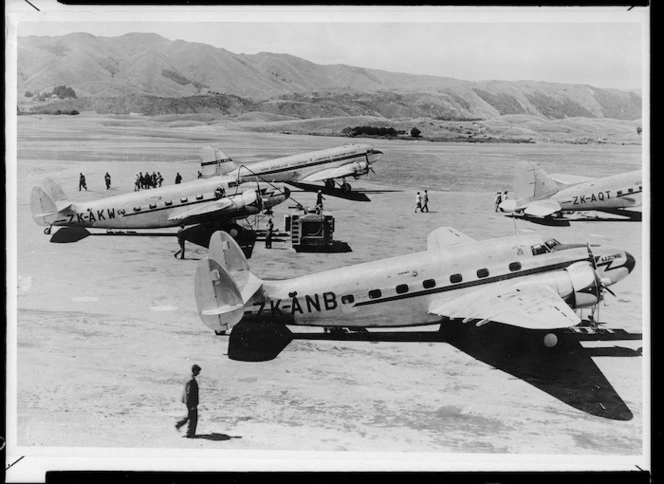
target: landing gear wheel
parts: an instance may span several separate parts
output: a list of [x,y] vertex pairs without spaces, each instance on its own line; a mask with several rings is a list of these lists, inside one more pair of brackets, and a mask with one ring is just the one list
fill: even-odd
[[341,190],[346,193],[351,191],[351,185],[348,183],[344,182],[341,186]]
[[44,232],[45,235],[50,235],[52,230],[52,227],[50,226],[46,228],[45,228],[43,232]]
[[335,184],[334,180],[330,179],[329,179],[325,181],[325,188],[328,189],[333,189],[335,185]]

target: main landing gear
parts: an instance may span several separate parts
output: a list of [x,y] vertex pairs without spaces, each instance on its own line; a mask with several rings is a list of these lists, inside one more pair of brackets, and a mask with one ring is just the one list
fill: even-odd
[[[345,179],[342,179],[342,183],[340,185],[340,190],[345,193],[350,192],[352,188],[350,184],[345,181]],[[325,181],[325,188],[329,190],[331,190],[335,188],[335,182],[333,179],[329,179]]]

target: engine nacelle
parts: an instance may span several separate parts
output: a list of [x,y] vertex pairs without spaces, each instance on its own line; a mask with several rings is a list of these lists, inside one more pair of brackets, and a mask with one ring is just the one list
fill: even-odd
[[361,174],[367,174],[369,171],[369,163],[366,161],[358,161],[353,163],[353,167],[356,175]]
[[571,285],[571,290],[567,296],[564,296],[567,303],[573,308],[592,306],[597,304],[602,299],[600,281],[590,262],[582,261],[573,264],[565,269],[568,275]]

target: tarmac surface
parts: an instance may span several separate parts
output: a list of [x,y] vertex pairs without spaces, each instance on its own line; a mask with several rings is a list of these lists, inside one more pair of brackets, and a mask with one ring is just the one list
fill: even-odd
[[[135,171],[160,170],[169,183],[176,170],[195,174],[196,162],[160,161],[160,154],[170,148],[158,139],[140,153],[154,152],[154,157],[140,162],[99,160],[97,154],[111,152],[113,143],[148,142],[148,135],[111,128],[75,140],[78,132],[45,117],[19,125],[16,239],[16,297],[15,344],[17,444],[25,454],[44,447],[57,454],[58,449],[143,449],[225,451],[242,468],[256,465],[231,451],[294,451],[310,457],[333,455],[318,468],[334,468],[334,462],[357,459],[357,451],[393,469],[397,460],[415,457],[425,469],[461,462],[470,467],[486,462],[546,462],[545,467],[572,464],[608,466],[642,464],[649,445],[644,429],[649,429],[648,340],[580,343],[594,355],[577,362],[578,352],[560,359],[566,363],[557,379],[556,368],[523,373],[491,354],[435,341],[363,341],[295,338],[274,361],[256,363],[237,362],[227,358],[229,336],[216,336],[198,320],[193,292],[194,271],[207,250],[188,244],[185,261],[172,258],[178,247],[173,230],[163,237],[117,237],[100,233],[73,244],[52,244],[30,217],[30,188],[46,176],[56,177],[71,200],[87,200],[130,191]],[[326,197],[325,210],[336,216],[336,239],[350,244],[351,253],[333,254],[295,253],[287,240],[274,242],[271,251],[259,241],[249,262],[256,276],[279,279],[425,249],[428,232],[440,226],[451,226],[477,239],[540,231],[563,242],[600,243],[627,249],[637,260],[635,271],[615,286],[600,310],[600,320],[607,327],[647,334],[648,318],[643,301],[643,223],[606,221],[573,222],[569,227],[546,227],[510,219],[493,211],[493,191],[467,192],[429,190],[429,213],[413,214],[415,189],[375,184],[366,178],[353,182],[353,187],[386,192],[369,194],[372,202],[354,202]],[[186,412],[180,401],[182,385],[193,362],[201,365],[198,438],[185,440],[172,426]],[[272,144],[284,154],[325,147],[343,144],[344,140],[232,133],[246,143]],[[275,226],[283,231],[283,217],[291,212],[288,201],[275,208]],[[393,163],[389,142],[368,140],[387,154],[381,163]],[[305,205],[314,205],[315,194],[294,191],[293,197]],[[524,348],[525,366],[542,364],[531,348]],[[584,395],[592,395],[591,404],[606,407],[603,418],[583,403]],[[509,344],[510,334],[482,342],[482,347]],[[78,172],[86,172],[89,191],[77,192]],[[102,175],[108,170],[113,178],[112,190],[106,192]],[[202,142],[192,137],[185,145],[195,154]],[[610,414],[617,397],[629,409]],[[417,153],[417,145],[393,145],[398,150]],[[291,328],[297,334],[323,332],[306,328]],[[48,143],[56,156],[41,159]],[[457,145],[472,156],[473,145]],[[174,133],[154,128],[164,139]],[[42,137],[33,136],[42,122]],[[262,229],[265,221],[250,219]],[[438,327],[410,329],[420,332]]]

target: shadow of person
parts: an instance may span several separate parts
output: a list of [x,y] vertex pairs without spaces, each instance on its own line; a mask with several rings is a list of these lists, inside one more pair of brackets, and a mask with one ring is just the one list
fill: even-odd
[[243,437],[239,436],[232,436],[225,434],[213,432],[214,433],[202,434],[197,434],[193,437],[197,439],[202,439],[214,441],[224,441],[232,439],[239,439]]

